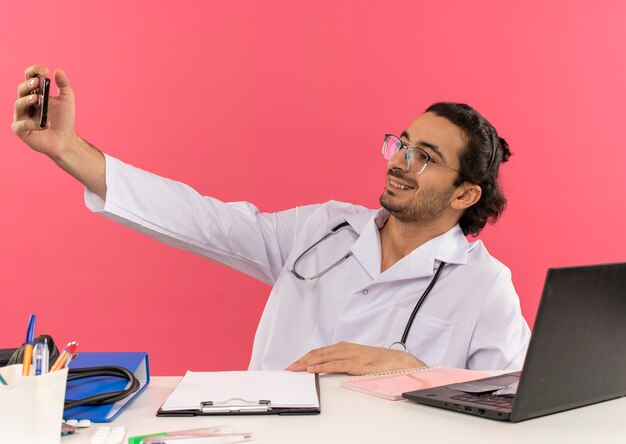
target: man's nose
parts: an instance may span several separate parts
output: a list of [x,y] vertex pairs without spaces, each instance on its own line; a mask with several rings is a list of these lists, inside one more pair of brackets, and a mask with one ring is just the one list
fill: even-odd
[[410,171],[407,158],[406,159],[407,153],[407,148],[402,148],[394,154],[391,157],[388,161],[388,165],[389,169],[395,168],[400,169],[406,172]]

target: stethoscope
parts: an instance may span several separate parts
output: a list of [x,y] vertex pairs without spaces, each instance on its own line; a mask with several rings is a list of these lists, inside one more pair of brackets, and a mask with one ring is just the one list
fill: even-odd
[[[289,269],[294,276],[300,280],[309,283],[316,279],[318,279],[348,259],[353,254],[350,250],[345,255],[325,269],[314,275],[309,277],[305,277],[296,271],[296,266],[301,259],[318,245],[334,235],[343,228],[349,226],[348,222],[344,221],[333,228],[330,231],[304,251],[296,258],[293,264]],[[391,344],[389,348],[393,350],[407,351],[406,342],[409,332],[412,326],[417,313],[428,295],[437,282],[446,263],[441,261],[435,273],[428,286],[419,299],[413,310],[405,327],[401,340]]]

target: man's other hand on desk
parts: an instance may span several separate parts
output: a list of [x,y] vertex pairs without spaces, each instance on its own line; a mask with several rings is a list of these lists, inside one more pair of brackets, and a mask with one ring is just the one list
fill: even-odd
[[312,373],[345,373],[353,375],[360,375],[385,372],[411,368],[425,367],[425,364],[407,352],[346,342],[340,342],[336,344],[316,349],[311,351],[289,366],[286,370],[295,371],[306,371]]

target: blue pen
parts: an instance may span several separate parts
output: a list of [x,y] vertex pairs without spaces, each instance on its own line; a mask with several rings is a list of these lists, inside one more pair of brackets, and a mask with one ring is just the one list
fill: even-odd
[[31,314],[29,321],[23,353],[23,361],[22,376],[29,376],[32,359],[33,348],[34,340],[35,322],[36,318],[34,314]]
[[37,376],[48,373],[49,369],[49,350],[47,340],[45,337],[44,342],[39,342],[35,345],[34,350],[34,355],[35,375]]

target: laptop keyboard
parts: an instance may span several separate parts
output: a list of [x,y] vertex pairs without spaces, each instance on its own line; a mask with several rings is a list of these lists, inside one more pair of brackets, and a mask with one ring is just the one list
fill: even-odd
[[500,408],[508,409],[512,409],[513,405],[514,399],[513,397],[505,396],[496,396],[489,394],[464,394],[452,397],[452,399],[460,401],[475,403]]

